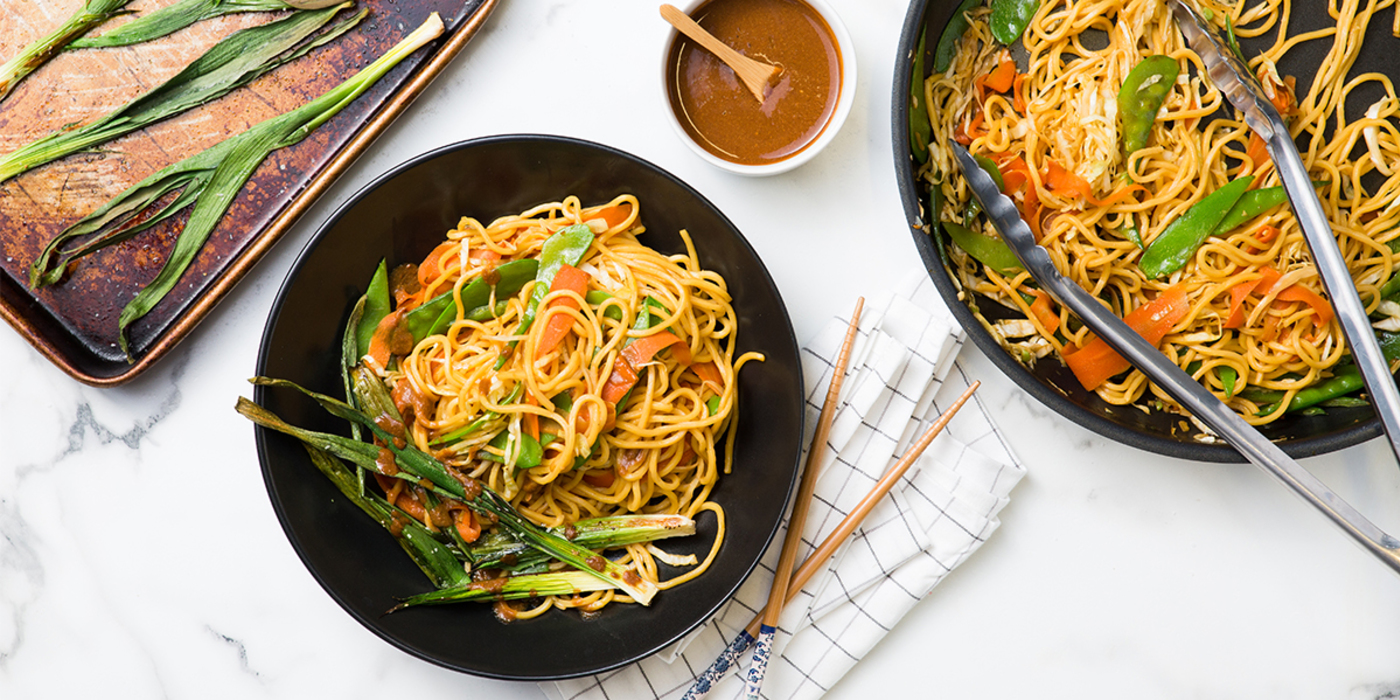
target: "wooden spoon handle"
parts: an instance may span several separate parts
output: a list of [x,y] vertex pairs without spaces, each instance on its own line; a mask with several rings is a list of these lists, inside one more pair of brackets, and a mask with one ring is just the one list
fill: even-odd
[[747,57],[725,44],[707,31],[681,10],[669,4],[661,4],[660,9],[661,16],[676,29],[718,57],[736,73],[741,80],[760,102],[764,101],[763,87],[777,70],[775,66],[759,62]]

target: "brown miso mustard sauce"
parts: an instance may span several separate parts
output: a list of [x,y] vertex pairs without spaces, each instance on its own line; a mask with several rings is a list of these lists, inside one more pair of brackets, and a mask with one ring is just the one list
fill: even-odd
[[721,41],[749,57],[782,67],[761,105],[730,68],[708,51],[681,36],[673,43],[668,58],[668,93],[671,105],[688,135],[706,150],[724,160],[747,165],[762,165],[782,161],[808,147],[821,133],[835,110],[843,78],[840,54],[832,31],[818,13],[800,0],[711,0],[692,13],[692,18]]

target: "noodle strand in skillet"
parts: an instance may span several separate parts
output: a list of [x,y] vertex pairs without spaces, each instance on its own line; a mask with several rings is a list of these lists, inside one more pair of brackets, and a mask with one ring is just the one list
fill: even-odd
[[[418,265],[400,266],[388,276],[395,307],[376,328],[363,361],[382,378],[402,416],[408,440],[456,472],[500,494],[530,521],[576,539],[591,518],[637,514],[693,517],[706,510],[718,518],[719,533],[706,559],[674,556],[649,541],[626,544],[613,559],[664,590],[700,574],[707,568],[725,534],[723,508],[708,499],[732,455],[733,431],[725,431],[736,415],[735,376],[758,353],[735,354],[736,313],[722,276],[702,268],[688,234],[681,230],[685,253],[668,257],[640,243],[639,202],[623,195],[605,205],[584,208],[574,196],[486,223],[467,217]],[[431,527],[442,528],[468,548],[491,525],[460,505],[447,504],[448,513],[434,513],[429,497],[397,480],[376,475],[390,502]],[[531,617],[555,607],[592,611],[629,597],[616,590],[548,596],[526,611],[496,605],[503,618]],[[689,569],[683,575],[661,582],[658,562]]]
[[[1168,397],[1044,294],[1018,265],[1000,265],[986,251],[1002,245],[993,227],[969,207],[970,195],[942,142],[951,137],[963,143],[997,174],[1059,269],[1099,298],[1248,421],[1260,425],[1320,401],[1357,406],[1362,400],[1343,396],[1361,385],[1297,221],[1288,206],[1265,146],[1216,90],[1160,0],[1059,0],[1042,3],[1023,35],[1024,73],[990,34],[988,9],[977,8],[948,69],[924,84],[935,146],[924,174],[946,202],[938,216],[957,245],[949,247],[951,267],[962,286],[1019,311],[1020,319],[986,323],[995,337],[1025,363],[1054,355],[1068,364],[1084,386],[1110,403],[1177,407]],[[1350,74],[1368,24],[1395,1],[1331,3],[1335,27],[1290,37],[1291,2],[1271,0],[1233,5],[1200,3],[1212,21],[1236,37],[1277,37],[1263,54],[1246,56],[1297,141],[1359,292],[1383,333],[1400,331],[1400,305],[1395,302],[1400,188],[1400,102],[1386,74]],[[1294,77],[1278,75],[1277,62],[1304,42],[1326,42],[1330,47],[1306,94],[1296,95]],[[1360,94],[1382,96],[1368,107],[1359,103]]]

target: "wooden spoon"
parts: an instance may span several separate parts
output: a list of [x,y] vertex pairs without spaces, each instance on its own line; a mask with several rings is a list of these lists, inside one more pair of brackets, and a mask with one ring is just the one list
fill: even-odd
[[691,18],[677,8],[669,4],[661,4],[660,9],[661,16],[679,31],[711,52],[732,69],[757,100],[761,103],[765,100],[765,89],[771,79],[781,71],[779,67],[744,56],[719,40],[703,28]]

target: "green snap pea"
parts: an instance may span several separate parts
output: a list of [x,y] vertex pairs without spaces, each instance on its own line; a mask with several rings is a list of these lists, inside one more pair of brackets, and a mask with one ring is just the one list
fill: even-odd
[[[973,157],[981,168],[990,175],[999,191],[1005,191],[1004,177],[996,163],[986,156],[978,154]],[[968,204],[964,220],[968,221],[982,212],[982,206],[976,198],[972,198]]]
[[1040,4],[1040,0],[991,0],[990,30],[994,38],[1003,45],[1011,46],[1018,42],[1034,15]]
[[921,35],[916,49],[910,82],[909,107],[909,137],[911,150],[915,159],[919,163],[927,162],[929,155],[929,144],[932,137],[932,127],[925,98],[924,86],[925,80],[924,59],[927,29]]
[[1233,367],[1227,366],[1220,366],[1218,369],[1218,375],[1220,379],[1227,398],[1233,397],[1238,377],[1238,373]]
[[938,73],[943,73],[947,71],[957,50],[957,44],[971,24],[965,15],[979,5],[983,0],[963,0],[956,9],[948,21],[935,49],[934,60],[934,70]]
[[1180,70],[1178,62],[1169,56],[1153,55],[1145,58],[1135,66],[1125,79],[1117,96],[1122,151],[1125,161],[1135,152],[1145,147],[1158,112],[1176,80]]
[[1155,279],[1172,273],[1181,268],[1194,254],[1207,237],[1211,235],[1232,207],[1236,204],[1252,182],[1254,176],[1245,176],[1234,180],[1199,201],[1173,222],[1149,244],[1139,261],[1139,266],[1148,279]]
[[[542,246],[530,299],[523,314],[517,333],[524,334],[531,328],[539,306],[547,294],[559,269],[566,264],[576,267],[594,241],[594,235],[588,225],[578,224],[562,229],[549,237]],[[494,368],[500,370],[519,341],[511,341],[496,363]]]
[[[452,289],[407,312],[404,320],[416,343],[429,336],[445,332],[457,315]],[[535,276],[540,262],[532,259],[508,261],[496,267],[497,280],[494,286],[497,299],[503,299],[514,295]],[[489,303],[492,287],[484,277],[479,277],[462,287],[460,297],[462,306],[468,317],[483,318],[482,307],[490,311]]]
[[364,306],[354,334],[357,347],[356,358],[363,356],[367,352],[373,334],[379,323],[390,311],[391,302],[388,287],[387,263],[381,260],[370,282],[364,297]]
[[1218,235],[1230,232],[1241,225],[1271,208],[1287,202],[1287,195],[1282,186],[1277,186],[1245,192],[1237,202],[1226,214],[1217,226],[1215,233]]
[[979,262],[1003,275],[1013,275],[1024,268],[1006,243],[1000,239],[984,235],[952,222],[942,222],[943,227],[957,245]]

